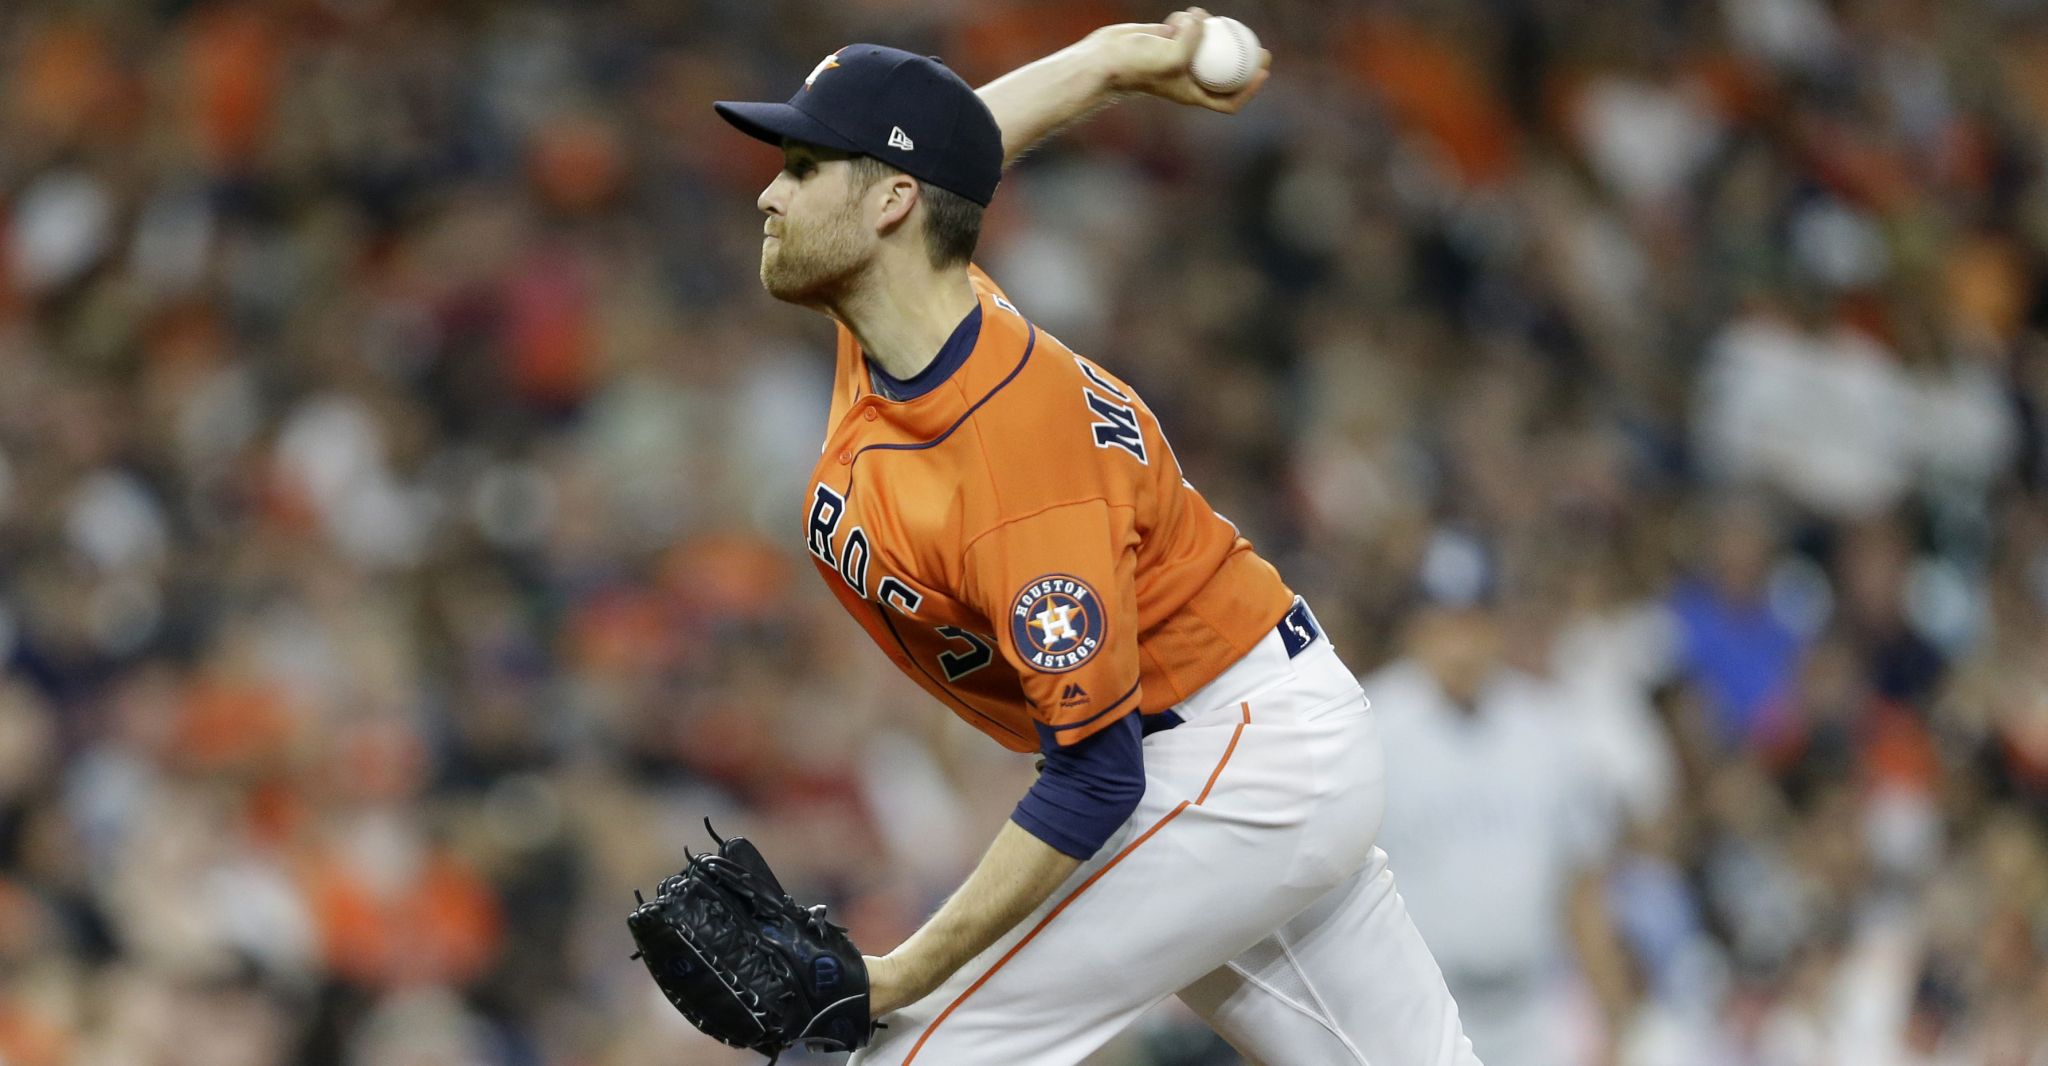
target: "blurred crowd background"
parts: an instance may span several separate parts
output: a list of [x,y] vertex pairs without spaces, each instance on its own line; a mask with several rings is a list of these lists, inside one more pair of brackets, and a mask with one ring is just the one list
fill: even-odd
[[[1120,0],[241,0],[7,0],[0,5],[0,1055],[6,1066],[626,1066],[754,1062],[695,1036],[627,957],[630,892],[676,869],[705,816],[760,843],[792,884],[885,949],[958,883],[1032,774],[900,679],[817,584],[800,546],[801,490],[825,428],[830,326],[759,292],[755,198],[778,159],[714,118],[714,98],[784,99],[824,53],[862,38],[938,53],[976,85],[1105,24],[1167,13]],[[1138,386],[1166,425],[1189,477],[1303,592],[1381,707],[1395,751],[1387,848],[1488,1062],[1649,1066],[2043,1066],[2048,1040],[2048,5],[2032,0],[1245,0],[1235,8],[1278,56],[1271,86],[1232,119],[1135,99],[1063,134],[1005,179],[977,258],[1031,317]],[[1236,1063],[1169,1003],[1094,1061],[1115,1066]],[[1428,791],[1490,758],[1513,770]]]

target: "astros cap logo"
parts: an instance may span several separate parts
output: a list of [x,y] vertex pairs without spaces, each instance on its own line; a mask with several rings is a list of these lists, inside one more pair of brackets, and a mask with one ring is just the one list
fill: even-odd
[[1105,614],[1099,598],[1089,585],[1069,575],[1052,574],[1034,580],[1017,595],[1012,608],[1012,637],[1021,656],[1034,668],[1045,673],[1063,673],[1079,667],[1093,655],[1101,643],[1105,630]]
[[839,67],[838,58],[839,53],[836,51],[820,61],[806,78],[804,84],[806,92],[810,89],[820,74],[830,69],[835,69]]

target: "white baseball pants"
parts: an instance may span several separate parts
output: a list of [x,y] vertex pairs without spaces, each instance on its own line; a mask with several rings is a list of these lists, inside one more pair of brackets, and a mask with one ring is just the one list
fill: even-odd
[[1361,689],[1325,639],[1317,638],[1292,659],[1276,632],[1181,707],[1182,725],[1144,738],[1147,790],[1133,818],[1034,914],[923,1000],[882,1020],[888,1025],[850,1066],[1073,1066],[1166,996],[1176,994],[1253,1063],[1274,1066],[1479,1066],[1438,968],[1408,916],[1375,838],[1383,812],[1383,758],[1378,731]]

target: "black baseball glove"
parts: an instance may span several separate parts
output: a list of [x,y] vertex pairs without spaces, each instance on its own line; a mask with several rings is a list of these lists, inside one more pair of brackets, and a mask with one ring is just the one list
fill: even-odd
[[800,1042],[817,1051],[850,1051],[865,1045],[872,1034],[866,965],[844,929],[825,919],[825,906],[802,908],[786,894],[760,851],[743,838],[722,839],[705,823],[719,847],[717,853],[689,854],[683,871],[662,881],[653,900],[641,898],[626,922],[644,961],[668,1000],[698,1029],[728,1045],[755,1050],[777,1060],[781,1052]]

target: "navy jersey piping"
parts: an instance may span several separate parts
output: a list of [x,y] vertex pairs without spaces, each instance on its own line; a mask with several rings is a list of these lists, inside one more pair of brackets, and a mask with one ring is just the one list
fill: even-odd
[[983,406],[1017,377],[1028,363],[1035,349],[1036,327],[1027,320],[1027,345],[1018,363],[1004,379],[971,406],[950,426],[936,437],[922,442],[902,444],[868,444],[856,451],[849,466],[846,497],[850,499],[855,489],[854,477],[860,457],[870,450],[884,450],[905,451],[926,449],[944,442]]
[[1086,719],[1080,721],[1048,727],[1055,732],[1063,732],[1085,727],[1118,709],[1138,691],[1142,679],[1135,681],[1132,687],[1109,706]]
[[[947,429],[930,440],[908,444],[873,444],[864,446],[855,453],[849,466],[845,499],[850,501],[856,489],[855,475],[859,458],[870,450],[890,450],[905,451],[926,449],[942,443],[961,427],[983,406],[1022,372],[1035,351],[1036,326],[1026,320],[1027,344],[1016,366],[992,389],[972,405]],[[908,662],[922,675],[964,709],[1008,735],[1025,740],[1033,739],[1016,733],[998,720],[974,707],[950,687],[932,675],[909,649],[883,604],[873,604]]]
[[905,660],[909,662],[922,674],[962,708],[1008,735],[1024,739],[1031,739],[1022,736],[998,720],[974,707],[950,687],[932,675],[909,649],[884,605],[879,603],[872,603],[903,653]]
[[949,379],[965,362],[976,346],[982,322],[982,309],[978,302],[951,334],[933,361],[925,368],[905,379],[897,379],[863,356],[863,361],[877,386],[876,394],[890,402],[905,403],[919,399],[935,390]]

